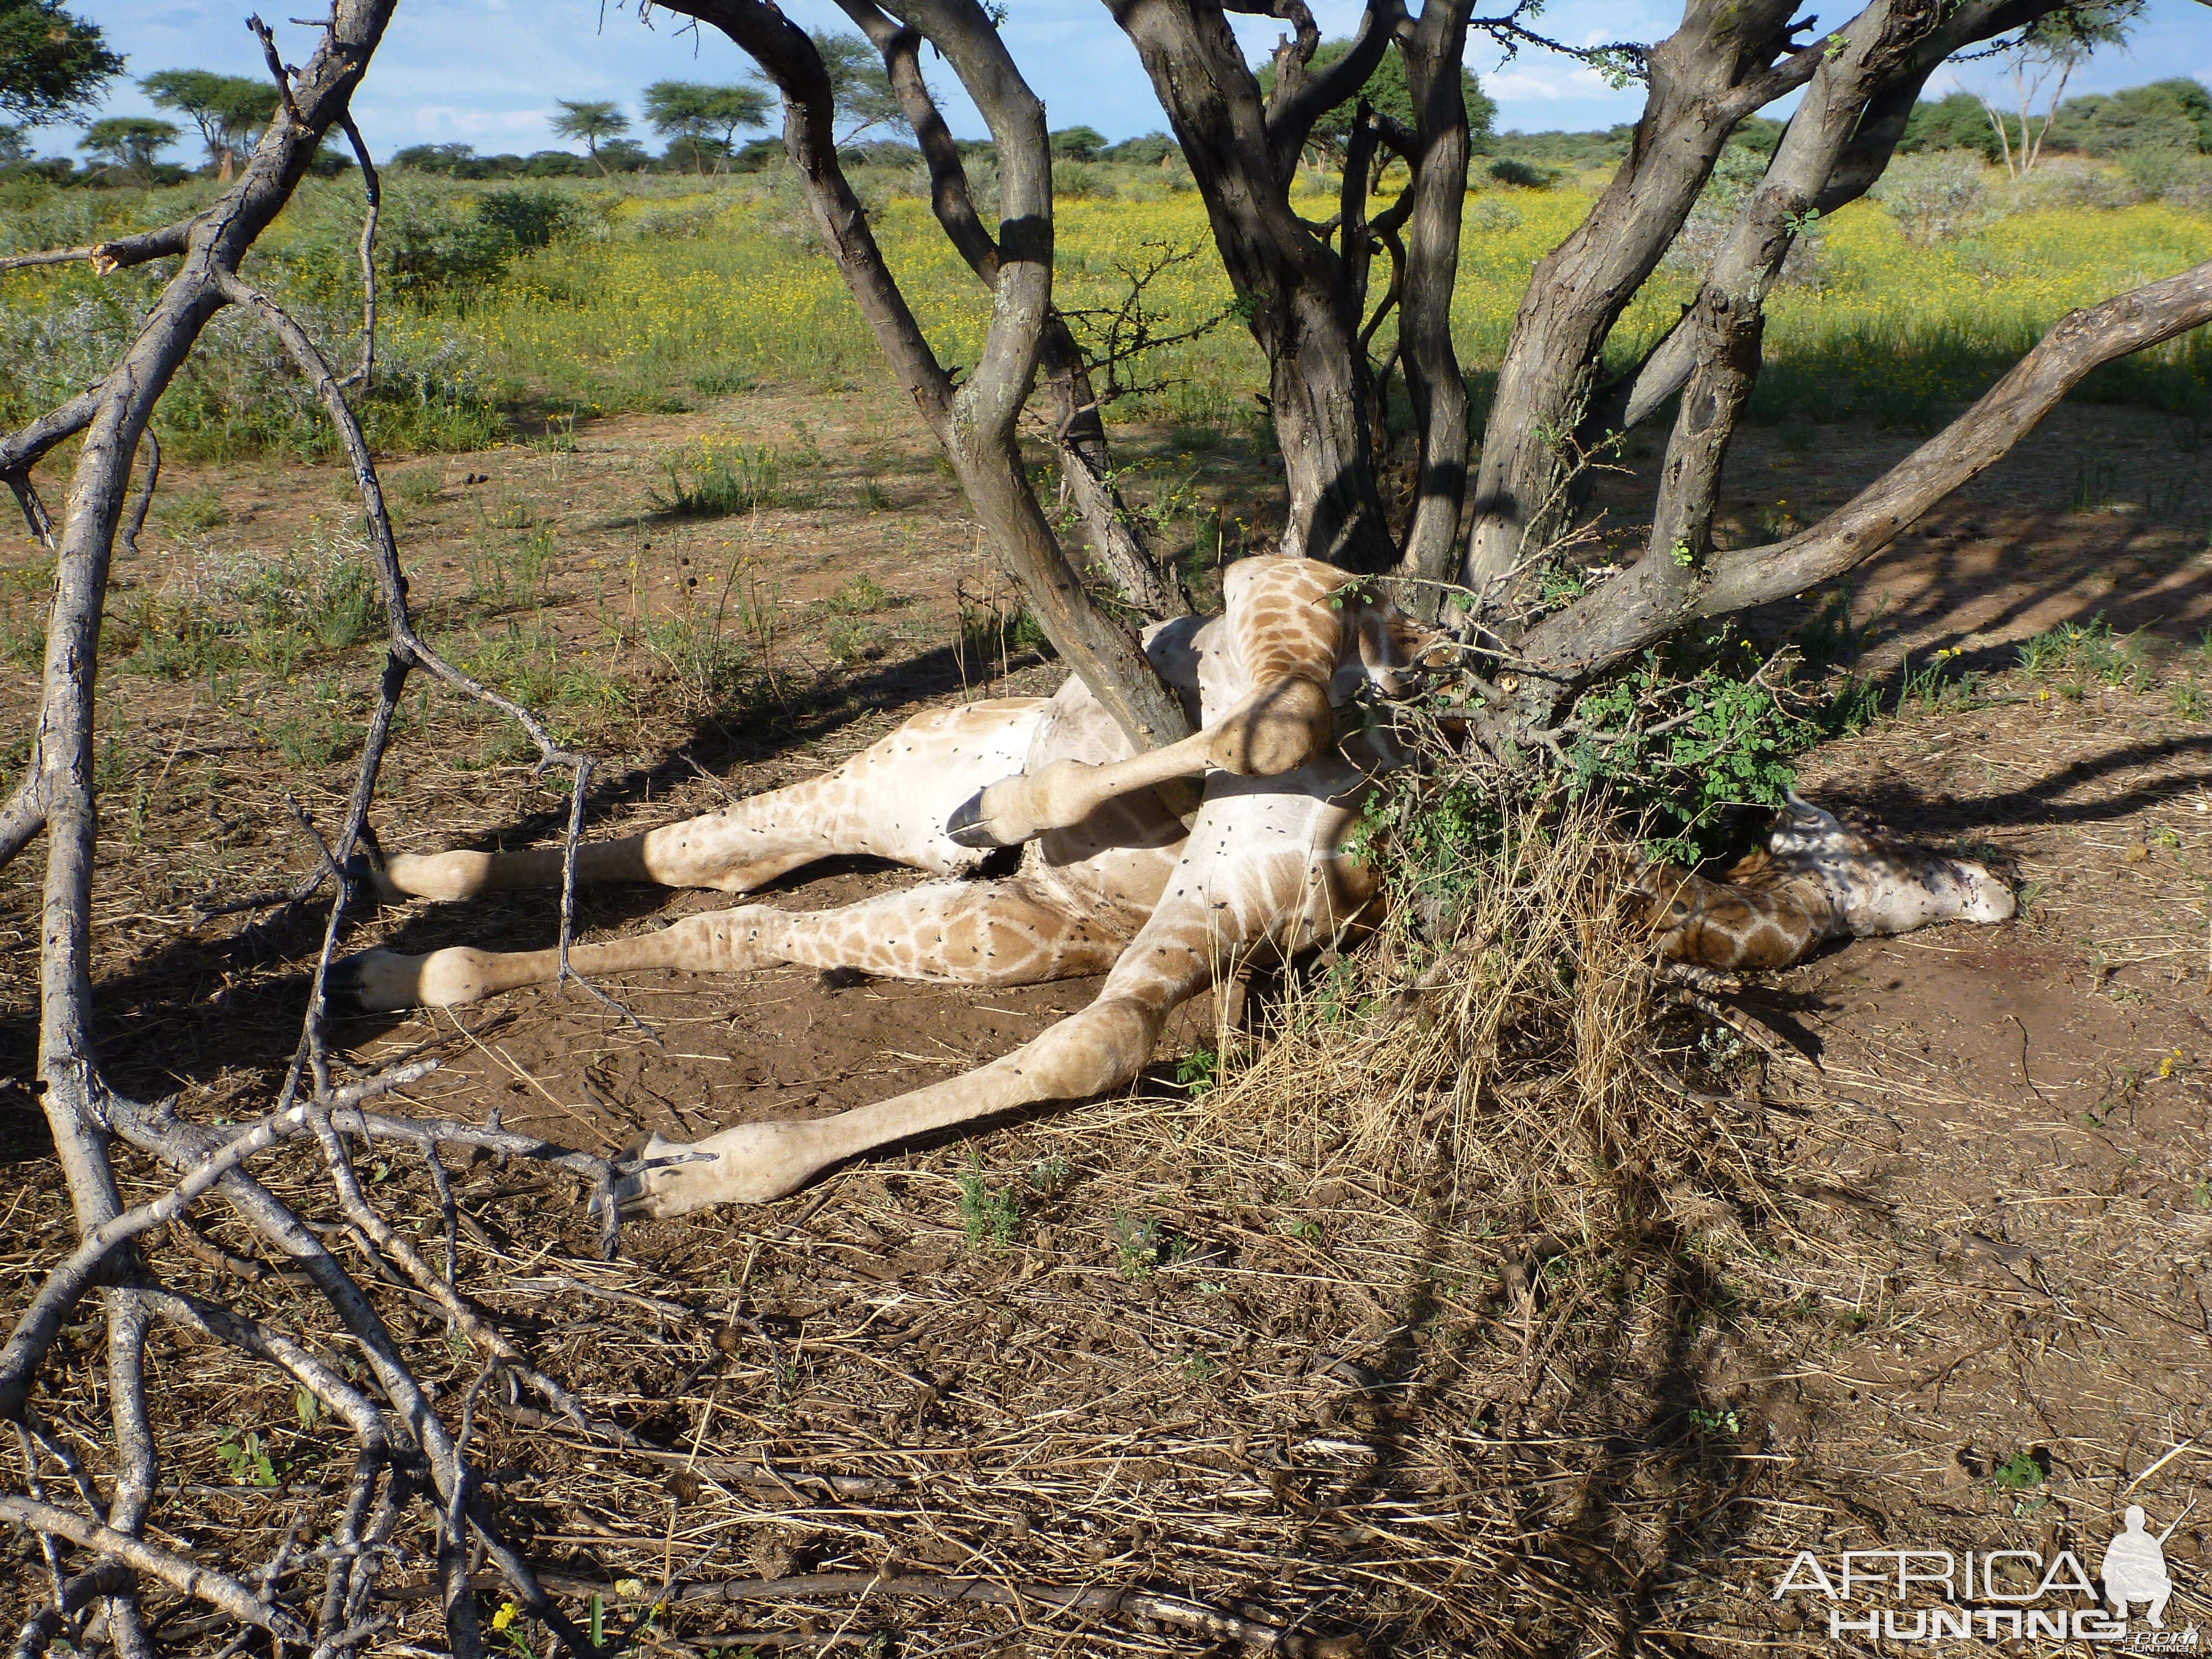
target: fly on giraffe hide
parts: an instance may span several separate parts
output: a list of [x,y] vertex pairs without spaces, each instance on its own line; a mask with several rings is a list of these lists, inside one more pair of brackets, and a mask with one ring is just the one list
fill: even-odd
[[[577,878],[749,891],[792,870],[835,855],[873,854],[938,878],[834,910],[796,911],[750,903],[687,917],[653,933],[572,946],[571,963],[586,975],[649,968],[734,972],[781,963],[896,977],[999,986],[1103,973],[1096,1000],[1010,1054],[957,1079],[817,1121],[738,1125],[687,1147],[654,1136],[629,1163],[617,1194],[626,1215],[653,1218],[786,1195],[835,1164],[890,1143],[1035,1103],[1077,1100],[1127,1085],[1149,1060],[1168,1014],[1257,955],[1286,957],[1369,926],[1379,884],[1345,845],[1374,780],[1406,761],[1388,731],[1352,708],[1363,690],[1395,697],[1453,647],[1333,566],[1303,558],[1254,557],[1229,567],[1220,617],[1179,619],[1149,630],[1146,653],[1193,715],[1193,737],[1140,756],[1078,679],[1050,698],[1001,698],[920,714],[831,774],[644,834],[579,849]],[[1711,968],[1779,967],[1843,933],[1895,932],[1951,917],[1993,921],[2013,914],[2010,890],[1988,868],[1865,836],[1794,799],[1763,853],[1716,883],[1662,866],[1637,885],[1664,954]],[[495,953],[460,947],[412,957],[372,950],[337,966],[333,992],[367,1010],[459,1004],[558,975],[555,951]],[[458,900],[490,890],[559,883],[559,850],[397,856],[372,874],[384,895]],[[1023,849],[1012,875],[982,874],[995,849]]]

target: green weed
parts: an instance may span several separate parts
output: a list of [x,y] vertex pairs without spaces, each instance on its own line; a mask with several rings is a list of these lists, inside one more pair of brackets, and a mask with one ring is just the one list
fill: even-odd
[[1992,1469],[1990,1479],[1994,1486],[2006,1491],[2024,1492],[2042,1485],[2047,1477],[2047,1470],[2043,1462],[2027,1449],[2019,1449]]
[[1006,1248],[1014,1243],[1021,1218],[1018,1200],[1012,1189],[992,1187],[986,1182],[984,1167],[979,1156],[971,1155],[969,1165],[959,1179],[958,1212],[970,1248]]
[[2085,623],[2063,623],[2022,643],[2019,647],[2020,666],[2032,681],[2042,683],[2070,700],[2079,700],[2094,684],[2120,687],[2139,693],[2150,688],[2153,670],[2140,634],[2116,635],[2100,612]]
[[256,1431],[228,1432],[216,1446],[216,1456],[236,1483],[273,1490],[283,1483],[283,1472]]
[[775,450],[763,447],[749,451],[742,446],[716,447],[702,443],[693,459],[667,458],[665,463],[669,493],[656,499],[660,509],[682,517],[724,517],[747,514],[782,504],[781,465]]
[[1200,1097],[1211,1091],[1218,1081],[1220,1066],[1218,1054],[1211,1048],[1197,1048],[1181,1057],[1176,1064],[1176,1082],[1188,1090],[1194,1098]]
[[871,614],[884,609],[890,604],[890,594],[873,576],[863,574],[845,584],[823,602],[826,609],[834,614],[850,616]]

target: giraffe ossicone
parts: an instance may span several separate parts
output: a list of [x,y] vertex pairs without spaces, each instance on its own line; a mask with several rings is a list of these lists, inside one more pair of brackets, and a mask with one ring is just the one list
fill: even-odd
[[[687,1146],[653,1136],[629,1162],[617,1193],[626,1216],[661,1217],[787,1194],[834,1164],[893,1142],[1036,1103],[1078,1100],[1127,1085],[1149,1060],[1169,1012],[1260,952],[1285,957],[1366,926],[1378,884],[1345,844],[1372,782],[1402,761],[1386,731],[1339,718],[1364,685],[1397,696],[1441,640],[1333,566],[1301,557],[1252,557],[1228,568],[1221,616],[1182,618],[1147,631],[1147,655],[1189,708],[1197,731],[1184,741],[1140,756],[1078,679],[1049,698],[999,698],[919,714],[831,774],[641,834],[579,849],[577,877],[745,892],[817,860],[851,854],[887,858],[938,878],[833,910],[800,911],[752,903],[687,917],[652,933],[571,945],[571,963],[586,975],[647,968],[735,972],[780,963],[992,987],[1103,973],[1096,999],[1010,1054],[948,1081],[816,1121],[738,1125]],[[1875,837],[1794,798],[1761,852],[1717,883],[1665,866],[1648,869],[1633,890],[1666,955],[1716,968],[1778,967],[1844,933],[1896,932],[1953,916],[1993,921],[2012,915],[2011,889],[1987,866]],[[460,1003],[557,977],[556,951],[491,952],[461,947],[417,957],[372,950],[334,967],[331,994],[369,1011]],[[372,872],[383,895],[460,900],[487,891],[559,884],[559,849],[395,856]],[[1023,848],[1012,875],[984,874],[994,848]]]

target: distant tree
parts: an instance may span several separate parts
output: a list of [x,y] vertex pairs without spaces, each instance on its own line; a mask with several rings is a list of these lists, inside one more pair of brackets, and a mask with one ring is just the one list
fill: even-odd
[[463,143],[416,144],[399,149],[391,157],[391,166],[418,171],[458,176],[459,170],[475,161],[474,147]]
[[561,112],[552,118],[551,128],[557,136],[586,143],[590,158],[603,176],[609,171],[600,155],[600,142],[617,137],[629,129],[629,120],[616,103],[610,101],[585,101],[556,100]]
[[608,141],[600,147],[598,159],[607,170],[612,173],[636,173],[647,166],[651,160],[650,154],[642,144],[626,137]]
[[[1322,114],[1312,125],[1305,147],[1309,158],[1341,163],[1359,100],[1364,97],[1376,111],[1410,130],[1415,118],[1401,54],[1387,52],[1366,82],[1353,95]],[[1470,154],[1480,155],[1489,151],[1496,112],[1495,102],[1481,92],[1477,76],[1462,66],[1459,72],[1468,123]],[[1353,44],[1348,38],[1322,42],[1315,52],[1310,71],[1317,73],[1343,57]],[[1275,72],[1272,63],[1259,70],[1256,80],[1263,93],[1273,94]]]
[[32,155],[27,128],[18,125],[0,124],[0,171],[20,167],[30,161]]
[[1180,156],[1180,149],[1173,138],[1164,132],[1154,131],[1116,143],[1105,151],[1101,159],[1129,165],[1158,166],[1164,165],[1170,156]]
[[1109,145],[1105,137],[1090,126],[1079,125],[1052,131],[1049,136],[1050,152],[1055,158],[1088,163],[1098,160]]
[[200,70],[169,70],[144,77],[139,84],[156,106],[187,115],[198,127],[221,180],[230,179],[239,155],[250,148],[273,114],[279,100],[277,89],[270,79],[226,76]]
[[[2124,44],[2128,30],[2142,9],[2146,0],[2087,0],[2082,3],[2054,11],[2030,25],[2003,53],[2006,85],[2002,92],[1981,95],[1984,113],[1996,137],[1999,157],[2011,177],[2031,172],[2040,159],[2069,77],[2100,46]],[[2043,111],[2039,125],[2035,118],[2038,105]]]
[[2197,81],[2178,77],[2109,94],[2069,99],[2059,109],[2051,131],[2051,147],[2077,149],[2098,156],[2119,156],[2145,149],[2164,149],[2201,153],[2212,152],[2212,94]]
[[1916,102],[1908,118],[1905,132],[1897,147],[1902,154],[1953,149],[1972,151],[1992,163],[1998,158],[1998,138],[1988,120],[1982,100],[1969,92],[1954,92],[1940,100]]
[[756,85],[720,86],[665,80],[645,88],[643,100],[646,118],[655,131],[669,141],[672,157],[687,150],[703,177],[709,151],[726,160],[733,146],[735,131],[741,127],[760,127],[766,124],[769,105],[766,93]]
[[[525,161],[521,176],[531,178],[592,176],[595,158],[580,157],[567,150],[550,149],[532,153]],[[603,175],[605,169],[602,167],[599,170]]]
[[155,162],[161,150],[176,142],[180,130],[171,123],[143,117],[113,117],[92,123],[78,147],[101,161],[149,186],[155,180]]
[[124,58],[107,47],[99,27],[70,15],[52,0],[0,0],[0,114],[33,127],[64,119],[94,103],[108,82],[124,69]]
[[876,49],[860,35],[815,31],[811,37],[830,81],[834,119],[840,129],[835,141],[842,147],[862,133],[880,127],[906,134],[911,131],[890,84],[888,74]]

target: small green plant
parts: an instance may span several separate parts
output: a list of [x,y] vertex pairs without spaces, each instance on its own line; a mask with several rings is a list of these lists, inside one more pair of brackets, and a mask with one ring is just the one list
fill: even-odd
[[558,454],[574,453],[577,447],[574,431],[574,416],[563,414],[550,420],[543,432],[528,440],[530,447],[541,453]]
[[2028,1450],[2020,1449],[1993,1468],[1990,1476],[1992,1485],[2002,1490],[2022,1493],[2041,1485],[2047,1478],[2047,1471],[2043,1463]]
[[1715,1409],[1692,1407],[1686,1413],[1691,1424],[1703,1434],[1713,1437],[1725,1437],[1734,1438],[1741,1436],[1743,1425],[1739,1414],[1735,1409]]
[[863,574],[845,584],[824,601],[825,607],[834,615],[857,616],[874,613],[885,608],[890,602],[890,594],[873,576]]
[[1042,1161],[1027,1172],[1027,1179],[1030,1186],[1040,1194],[1048,1197],[1056,1195],[1067,1188],[1073,1179],[1074,1170],[1071,1164],[1064,1158],[1054,1156]]
[[688,459],[670,456],[664,463],[669,493],[657,501],[662,510],[682,517],[733,517],[778,506],[784,500],[781,465],[775,451],[764,447],[749,450],[741,445],[717,446],[702,441],[696,452],[687,452]]
[[216,1446],[216,1455],[235,1482],[270,1490],[281,1485],[283,1474],[256,1431],[233,1431],[225,1435]]
[[720,367],[695,374],[690,380],[691,388],[707,396],[723,396],[738,394],[753,390],[759,383],[759,377],[750,370],[729,367]]
[[1018,1200],[1012,1189],[991,1187],[985,1179],[985,1168],[979,1157],[972,1154],[969,1164],[959,1179],[958,1212],[970,1248],[1006,1248],[1012,1244],[1018,1233],[1020,1214]]
[[1191,1257],[1196,1248],[1191,1241],[1176,1233],[1156,1217],[1138,1218],[1117,1210],[1111,1217],[1110,1231],[1115,1248],[1120,1271],[1125,1278],[1137,1279],[1150,1279],[1161,1267],[1175,1265]]
[[1979,676],[1971,672],[1954,678],[1950,672],[1954,662],[1963,653],[1959,647],[1943,647],[1926,657],[1918,671],[1912,668],[1909,655],[1901,665],[1899,684],[1894,712],[1902,715],[1911,704],[1928,713],[1970,700],[1979,683]]
[[2142,692],[2150,687],[2154,673],[2140,635],[2116,635],[2100,612],[2084,623],[2063,623],[2022,643],[2019,647],[2020,667],[2032,680],[2045,684],[2070,700],[2079,700],[2094,683]]
[[2192,681],[2183,681],[2174,685],[2172,691],[2172,700],[2176,714],[2185,720],[2203,720],[2212,717],[2212,696],[2202,686]]
[[872,514],[888,511],[893,505],[891,498],[887,491],[872,478],[863,482],[859,493],[859,501],[862,510]]
[[1219,1061],[1217,1053],[1210,1048],[1197,1048],[1182,1056],[1176,1065],[1176,1081],[1188,1090],[1194,1099],[1201,1097],[1215,1087],[1218,1077]]
[[832,615],[824,623],[823,635],[824,645],[832,657],[842,665],[849,667],[881,653],[880,649],[872,646],[873,631],[866,623],[848,616]]

